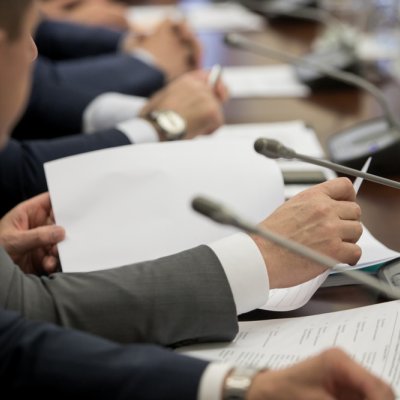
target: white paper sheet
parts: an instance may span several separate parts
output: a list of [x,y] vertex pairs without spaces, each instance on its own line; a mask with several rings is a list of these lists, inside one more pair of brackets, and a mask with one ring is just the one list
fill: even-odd
[[227,87],[232,98],[271,97],[305,97],[310,93],[310,89],[297,78],[293,67],[289,65],[268,65],[266,66],[251,66],[229,67],[224,67],[223,74],[223,80]]
[[[294,287],[283,289],[271,289],[268,301],[261,309],[276,311],[287,311],[299,308],[306,304],[312,296],[325,280],[329,274],[329,270],[314,279],[300,285]],[[400,253],[390,249],[374,238],[368,230],[364,227],[363,233],[358,243],[362,250],[362,255],[357,265],[352,267],[348,266],[348,269],[360,269],[399,257]],[[293,268],[297,268],[294,264]]]
[[367,368],[388,382],[392,384],[396,392],[400,393],[400,349],[399,345],[400,335],[400,302],[395,301],[349,310],[299,318],[281,319],[239,323],[240,329],[233,343],[196,346],[180,349],[182,353],[196,357],[227,362],[237,365],[277,368],[283,368],[322,351],[333,346],[342,348],[351,356]]
[[185,18],[191,27],[197,31],[220,31],[224,32],[235,31],[261,31],[265,26],[265,19],[261,16],[254,13],[239,4],[226,2],[227,3],[205,3],[183,4],[176,6],[169,5],[159,6],[134,6],[129,8],[127,16],[131,22],[145,29],[153,28],[157,23],[161,22],[164,18],[179,19]]
[[201,194],[223,202],[252,221],[259,222],[283,202],[283,184],[281,174],[275,162],[266,160],[253,151],[252,141],[238,139],[227,141],[188,141],[113,148],[53,161],[45,165],[45,170],[57,223],[63,226],[67,233],[66,240],[58,246],[63,270],[67,272],[80,272],[110,268],[170,254],[218,239],[231,233],[233,229],[216,224],[197,214],[190,207],[190,201],[195,196]]
[[[280,141],[286,146],[292,147],[297,152],[316,157],[323,157],[324,153],[322,148],[314,131],[310,128],[302,121],[289,121],[287,122],[263,123],[235,124],[231,125],[225,125],[214,132],[211,137],[218,139],[235,139],[240,138],[249,139],[254,141],[260,137],[266,137]],[[297,162],[287,161],[282,161],[282,165],[290,165]],[[310,164],[300,163],[306,165]]]
[[[305,154],[315,157],[324,157],[324,153],[321,145],[314,131],[308,127],[301,121],[291,121],[287,122],[241,124],[229,125],[223,126],[212,135],[212,138],[226,140],[232,138],[244,138],[254,141],[260,137],[264,137],[278,140],[286,146],[293,148],[296,152]],[[336,173],[328,169],[299,161],[293,160],[277,160],[279,166],[282,172],[296,171],[297,172],[318,171],[328,180],[336,177]],[[311,184],[291,184],[285,186],[285,198],[288,199],[313,185]]]

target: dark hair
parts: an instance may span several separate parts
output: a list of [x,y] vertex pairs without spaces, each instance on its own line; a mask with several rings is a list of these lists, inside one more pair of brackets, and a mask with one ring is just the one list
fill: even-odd
[[9,39],[12,40],[18,38],[21,28],[21,24],[24,17],[30,5],[32,4],[33,0],[0,0],[0,29],[4,30],[8,35]]

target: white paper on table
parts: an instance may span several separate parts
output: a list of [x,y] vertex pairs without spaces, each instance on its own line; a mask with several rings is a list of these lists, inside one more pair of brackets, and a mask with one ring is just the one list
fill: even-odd
[[[261,137],[263,137],[277,140],[286,146],[293,148],[296,152],[309,155],[310,156],[324,158],[324,152],[320,143],[314,131],[305,125],[304,121],[291,121],[287,122],[267,123],[256,123],[244,124],[226,125],[217,130],[211,137],[215,139],[222,139],[222,140],[242,138],[254,141]],[[282,172],[297,171],[320,171],[326,180],[332,179],[337,176],[335,172],[329,169],[296,160],[277,160],[279,166]],[[288,199],[313,185],[310,184],[291,184],[285,186],[285,198]]]
[[224,67],[222,77],[223,81],[226,85],[232,98],[265,97],[305,97],[310,93],[310,89],[298,79],[292,66],[283,64],[283,65],[250,66]]
[[400,391],[400,368],[398,360],[400,359],[400,301],[394,301],[385,303],[343,311],[304,317],[285,319],[279,319],[239,323],[239,332],[232,343],[200,345],[179,349],[178,351],[187,355],[209,360],[215,360],[242,366],[268,367],[276,369],[286,367],[331,347],[339,347],[346,351],[351,357],[388,382],[392,384],[398,395]]
[[[282,289],[271,289],[269,296],[268,301],[261,309],[276,311],[287,311],[299,308],[306,304],[328,276],[330,271],[328,271],[315,278],[298,286]],[[393,259],[399,257],[400,253],[390,249],[374,238],[370,232],[363,226],[363,233],[358,243],[362,250],[362,255],[356,266],[346,266],[350,269],[360,269]],[[293,268],[297,268],[294,264]]]
[[261,16],[250,11],[241,5],[236,3],[224,2],[226,3],[205,3],[183,4],[176,6],[171,5],[157,6],[137,6],[129,7],[127,17],[130,21],[143,29],[151,29],[165,18],[180,19],[185,18],[191,27],[197,31],[216,31],[220,32],[239,31],[261,31],[265,26],[265,19]]
[[80,272],[109,268],[164,256],[224,237],[235,230],[212,222],[192,211],[190,203],[194,196],[201,194],[224,203],[251,221],[259,222],[283,202],[283,186],[282,177],[276,163],[268,160],[254,152],[251,141],[238,139],[224,142],[210,140],[147,144],[108,149],[70,157],[46,163],[45,170],[56,220],[67,232],[66,240],[58,246],[64,272]]
[[[254,141],[261,137],[265,137],[277,140],[286,146],[293,148],[296,152],[305,154],[316,157],[323,157],[324,153],[319,141],[314,131],[307,126],[304,122],[295,120],[295,121],[267,123],[254,123],[242,124],[224,125],[213,133],[210,137],[218,139],[236,139],[240,138],[252,140]],[[284,161],[283,164],[289,165],[295,163],[291,161]]]

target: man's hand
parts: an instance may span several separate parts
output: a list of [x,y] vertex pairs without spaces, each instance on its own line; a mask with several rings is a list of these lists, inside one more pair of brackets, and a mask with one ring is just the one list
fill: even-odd
[[[356,243],[362,234],[361,217],[361,209],[355,201],[356,195],[350,181],[346,178],[338,178],[315,186],[303,192],[286,202],[261,224],[261,226],[331,257],[341,262],[355,265],[361,256],[361,249]],[[262,253],[267,267],[271,288],[288,287],[302,283],[318,275],[324,271],[323,267],[269,242],[256,237],[253,237]]]
[[123,48],[125,52],[131,52],[135,50],[143,50],[153,56],[155,63],[166,75],[168,80],[174,79],[189,71],[199,68],[201,63],[201,47],[200,43],[185,22],[175,22],[167,20],[159,24],[152,33],[146,34],[127,35],[125,42],[123,44]]
[[144,118],[152,111],[157,110],[174,110],[184,118],[187,124],[187,132],[186,139],[190,139],[196,136],[201,135],[209,134],[222,125],[224,120],[221,105],[221,101],[226,99],[227,93],[225,88],[222,83],[218,83],[217,88],[211,88],[207,82],[207,73],[198,71],[186,74],[172,82],[165,88],[155,94],[141,111],[140,116]]
[[389,385],[376,377],[355,362],[341,350],[331,349],[315,357],[308,359],[289,368],[278,371],[269,370],[256,375],[250,388],[247,398],[249,400],[349,400],[394,400],[395,396]]
[[16,264],[26,273],[32,273],[39,274],[55,272],[58,266],[58,256],[56,248],[56,244],[63,240],[65,235],[64,229],[54,224],[49,194],[45,193],[20,204],[4,216],[0,221],[0,244],[7,252]]

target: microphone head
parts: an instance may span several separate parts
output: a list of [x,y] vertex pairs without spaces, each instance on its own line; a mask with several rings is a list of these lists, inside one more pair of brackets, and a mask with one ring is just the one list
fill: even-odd
[[219,223],[224,224],[231,225],[235,219],[233,215],[224,207],[218,203],[205,197],[198,196],[193,199],[191,204],[193,209],[197,212]]
[[263,155],[273,159],[283,158],[290,159],[294,158],[296,154],[294,150],[288,148],[278,141],[273,139],[260,138],[255,141],[254,146],[255,151]]

